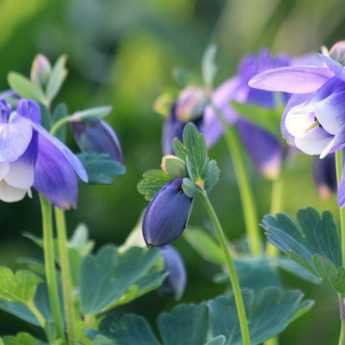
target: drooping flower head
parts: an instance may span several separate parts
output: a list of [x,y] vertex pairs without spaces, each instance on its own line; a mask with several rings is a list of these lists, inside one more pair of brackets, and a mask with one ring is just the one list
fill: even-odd
[[[297,65],[269,70],[258,75],[249,81],[249,86],[269,91],[288,92],[292,95],[285,109],[282,120],[282,133],[289,143],[293,144],[302,151],[311,155],[318,155],[323,158],[330,153],[336,152],[345,146],[345,107],[344,103],[345,89],[345,69],[342,63],[345,50],[344,43],[340,42],[333,46],[329,53],[319,55],[313,64]],[[338,194],[338,201],[342,207],[345,203],[340,201],[342,187]]]
[[26,195],[31,193],[31,187],[41,193],[57,207],[68,209],[76,206],[78,191],[78,175],[83,181],[87,181],[87,174],[77,157],[61,142],[46,131],[41,125],[41,114],[39,105],[31,100],[21,99],[15,108],[1,98],[0,103],[0,200],[7,202],[15,202],[23,199]]
[[79,147],[83,152],[104,153],[108,154],[111,158],[118,162],[122,162],[123,158],[121,146],[120,142],[116,133],[105,121],[101,120],[89,120],[87,121],[74,121],[71,123],[74,137]]
[[183,178],[177,178],[166,183],[151,201],[145,210],[143,222],[143,234],[146,244],[150,246],[161,246],[170,243],[179,237],[184,231],[190,212],[192,204],[192,199],[185,194],[182,189]]
[[166,245],[159,248],[164,260],[164,267],[165,271],[168,275],[160,289],[163,294],[172,294],[178,301],[182,296],[186,286],[187,280],[187,276],[185,266],[182,258],[178,251],[174,247],[170,245]]

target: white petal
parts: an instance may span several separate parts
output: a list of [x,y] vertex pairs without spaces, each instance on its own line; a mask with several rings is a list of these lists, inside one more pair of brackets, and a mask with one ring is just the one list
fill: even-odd
[[6,182],[2,181],[0,183],[0,200],[8,203],[15,202],[22,200],[25,196],[27,192],[28,191],[24,189],[20,189],[9,186]]
[[32,164],[31,163],[27,163],[21,160],[18,160],[17,162],[11,163],[9,168],[9,172],[5,177],[4,179],[6,183],[13,187],[14,187],[27,190],[28,189],[33,185],[34,179],[34,168]]
[[327,134],[321,127],[317,127],[312,129],[307,132],[304,137],[295,137],[295,143],[296,147],[307,154],[312,155],[320,155],[323,150],[331,143],[334,137]]
[[302,138],[306,135],[307,131],[314,125],[316,121],[313,107],[312,107],[306,103],[304,103],[296,106],[291,109],[286,116],[285,121],[285,125],[287,130],[289,134],[295,137]]
[[8,174],[9,170],[9,164],[7,163],[0,163],[0,181]]

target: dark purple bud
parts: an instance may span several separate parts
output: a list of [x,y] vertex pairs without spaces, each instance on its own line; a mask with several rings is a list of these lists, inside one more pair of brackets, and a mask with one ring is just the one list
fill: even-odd
[[190,213],[192,203],[192,199],[185,195],[182,189],[182,178],[177,178],[165,184],[162,188],[151,201],[145,211],[143,222],[143,236],[147,245],[150,246],[161,246],[170,243],[179,237],[184,230]]
[[313,164],[313,174],[314,180],[321,198],[325,199],[329,198],[332,194],[336,192],[337,186],[336,176],[335,159],[335,154],[330,154],[323,159],[315,158]]
[[174,296],[176,300],[179,300],[182,296],[186,287],[187,279],[186,271],[184,263],[182,258],[178,251],[171,245],[167,245],[160,248],[160,250],[164,260],[164,267],[165,271],[168,275],[161,287],[160,292],[164,294],[168,294]]
[[80,149],[85,152],[104,153],[109,154],[114,160],[122,162],[123,158],[122,153],[120,142],[114,130],[105,122],[101,120],[94,120],[96,121],[78,122],[72,122],[72,126],[74,137]]

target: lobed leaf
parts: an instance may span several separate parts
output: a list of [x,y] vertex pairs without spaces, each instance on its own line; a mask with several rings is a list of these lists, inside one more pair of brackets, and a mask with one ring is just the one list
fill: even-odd
[[64,55],[57,60],[52,69],[49,80],[47,86],[46,92],[46,96],[50,102],[56,97],[61,88],[63,83],[66,78],[68,71],[67,73],[66,65],[67,57]]
[[125,166],[121,163],[116,161],[107,154],[101,153],[88,153],[84,153],[78,154],[78,157],[82,163],[88,175],[88,182],[92,184],[111,184],[114,177],[125,174],[126,170]]
[[85,256],[81,266],[80,285],[80,291],[81,307],[83,314],[98,314],[114,307],[118,305],[126,303],[160,286],[165,278],[165,274],[163,271],[163,263],[162,258],[158,249],[149,249],[133,247],[122,254],[119,253],[116,247],[109,245],[100,249],[97,254]]
[[268,240],[275,245],[299,265],[303,266],[311,275],[324,281],[331,287],[340,293],[345,292],[345,271],[341,264],[341,252],[339,234],[332,216],[330,212],[326,211],[321,214],[313,208],[307,208],[298,211],[297,218],[297,223],[293,222],[286,214],[269,215],[264,217],[262,224],[265,230]]
[[171,178],[165,173],[161,170],[155,169],[154,170],[150,170],[144,173],[142,179],[138,184],[137,188],[139,193],[143,195],[144,196],[146,200],[150,201],[155,195]]

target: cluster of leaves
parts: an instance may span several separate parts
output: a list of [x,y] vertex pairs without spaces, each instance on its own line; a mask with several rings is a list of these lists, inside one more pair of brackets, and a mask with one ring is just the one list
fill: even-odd
[[[115,313],[106,317],[101,323],[99,333],[110,340],[108,344],[125,345],[161,345],[238,345],[242,344],[241,335],[233,296],[231,294],[218,297],[212,300],[196,305],[179,305],[170,312],[163,313],[159,316],[158,325],[162,342],[158,341],[147,321],[138,315]],[[269,288],[256,293],[244,291],[244,296],[251,331],[251,340],[253,345],[261,344],[266,340],[282,332],[291,321],[305,312],[311,305],[310,301],[302,301],[303,295],[297,291],[287,291],[277,288]]]
[[[69,242],[69,253],[76,304],[80,306],[79,311],[83,320],[100,318],[106,312],[110,311],[119,306],[126,304],[159,287],[167,276],[164,270],[163,259],[158,249],[150,249],[135,247],[131,247],[121,251],[113,245],[106,245],[93,254],[93,242],[89,240],[86,226],[79,226]],[[16,316],[33,325],[44,328],[49,336],[52,329],[52,319],[47,294],[47,289],[42,277],[43,263],[23,260],[30,268],[35,270],[35,273],[25,270],[14,272],[5,267],[0,267],[0,309]],[[83,336],[89,328],[90,324],[82,324],[81,331]],[[42,246],[42,241],[35,237],[29,236],[37,245]],[[14,344],[22,344],[15,341]]]
[[[183,134],[183,144],[179,139],[175,138],[173,145],[175,156],[185,165],[185,172],[179,177],[183,178],[183,184],[182,188],[187,196],[194,197],[200,188],[204,188],[208,192],[218,183],[220,172],[216,160],[209,160],[207,147],[203,136],[192,123],[188,123],[185,127]],[[144,173],[143,178],[138,185],[138,190],[147,200],[151,200],[160,189],[169,181],[176,177],[176,176],[169,175],[166,171],[155,169],[157,170],[150,170]]]

